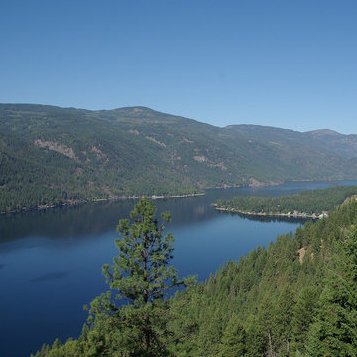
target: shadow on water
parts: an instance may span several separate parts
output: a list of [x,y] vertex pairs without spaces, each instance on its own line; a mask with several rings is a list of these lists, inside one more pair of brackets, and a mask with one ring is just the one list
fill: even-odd
[[60,272],[56,272],[44,274],[38,277],[32,279],[29,281],[36,283],[36,282],[40,282],[51,281],[59,279],[66,277],[69,273],[70,272],[62,271]]
[[[59,239],[67,244],[74,244],[73,239],[89,239],[114,230],[120,218],[127,218],[137,200],[120,200],[118,201],[89,203],[74,207],[62,207],[49,209],[45,211],[31,211],[23,213],[0,216],[0,251],[1,244],[29,237],[46,237],[46,239]],[[277,196],[285,194],[291,194],[308,189],[316,189],[339,185],[351,185],[357,183],[350,181],[338,181],[334,182],[291,182],[279,186],[252,188],[208,189],[203,196],[180,198],[159,199],[154,200],[159,212],[170,211],[172,218],[172,226],[179,225],[188,225],[208,220],[219,214],[211,205],[218,199],[227,199],[237,195]],[[246,217],[246,219],[272,222],[279,221],[285,221],[303,223],[304,220],[296,220],[284,217],[275,218],[259,217]]]
[[[49,209],[45,211],[31,211],[24,213],[4,216],[0,217],[0,244],[6,242],[24,238],[31,236],[41,236],[54,239],[58,238],[63,239],[75,237],[79,238],[83,236],[94,235],[104,232],[115,227],[118,221],[118,213],[128,214],[134,203],[133,201],[125,200],[118,202],[91,203],[74,207],[62,207]],[[120,207],[119,212],[117,212],[116,206]]]

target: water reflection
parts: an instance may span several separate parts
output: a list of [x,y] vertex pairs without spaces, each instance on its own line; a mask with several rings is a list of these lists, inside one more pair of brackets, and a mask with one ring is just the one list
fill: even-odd
[[[128,217],[136,201],[132,200],[122,200],[118,201],[90,203],[74,207],[67,207],[55,208],[44,211],[32,211],[20,214],[0,216],[0,251],[2,243],[11,242],[15,240],[33,236],[65,240],[70,244],[73,237],[88,239],[112,230],[116,227],[119,219]],[[205,196],[167,199],[157,199],[155,203],[159,212],[170,210],[172,218],[173,225],[191,225],[198,221],[206,221],[219,214],[210,206],[219,198],[223,199],[238,195],[278,196],[279,195],[296,193],[304,189],[314,189],[337,185],[348,185],[357,184],[353,181],[338,181],[336,182],[316,182],[312,183],[300,182],[289,183],[279,186],[256,188],[243,188],[215,189],[207,190]],[[287,221],[285,217],[273,218],[259,217],[259,221],[275,222],[280,221]],[[288,222],[303,222],[303,220],[296,220],[288,218]],[[258,220],[255,216],[247,219]]]
[[0,217],[0,244],[6,242],[31,236],[37,236],[58,239],[56,238],[65,239],[75,237],[79,238],[84,237],[93,236],[115,227],[118,221],[118,215],[127,216],[133,205],[132,201],[125,200],[113,203],[109,202],[98,204],[93,203],[74,207],[69,207],[55,208],[39,212],[33,211],[15,215],[9,215]]
[[[0,331],[0,355],[24,356],[41,348],[42,343],[52,343],[55,337],[60,337],[62,341],[69,337],[78,335],[87,316],[81,307],[106,289],[105,283],[101,273],[102,263],[110,263],[117,252],[113,242],[116,236],[115,228],[120,218],[127,218],[135,203],[134,199],[114,202],[98,202],[75,207],[57,208],[39,212],[35,211],[21,214],[0,217],[0,285],[4,287],[0,296],[0,314],[1,318]],[[215,210],[212,204],[219,198],[227,198],[237,195],[277,195],[296,192],[303,189],[324,187],[333,183],[294,183],[277,187],[253,189],[244,189],[208,190],[205,196],[171,199],[159,199],[155,201],[159,212],[170,210],[173,222],[167,228],[176,237],[174,263],[181,275],[198,274],[200,279],[205,279],[210,273],[215,271],[229,259],[236,259],[259,245],[266,246],[279,235],[294,230],[303,221],[281,217],[243,217]]]
[[259,215],[249,214],[249,215],[241,213],[235,212],[219,211],[219,214],[221,214],[233,216],[238,216],[244,219],[251,220],[249,221],[264,222],[287,222],[292,223],[303,224],[307,221],[313,219],[309,218],[290,217],[284,216],[269,216]]

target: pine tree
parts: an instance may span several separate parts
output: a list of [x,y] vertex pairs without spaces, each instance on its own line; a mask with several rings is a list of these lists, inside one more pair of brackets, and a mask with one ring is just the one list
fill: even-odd
[[[115,331],[115,325],[120,331],[120,335],[113,340],[121,340],[119,347],[130,351],[129,355],[158,356],[166,354],[165,349],[161,341],[165,332],[165,326],[168,316],[163,298],[170,289],[191,283],[194,279],[179,280],[177,271],[169,264],[172,258],[174,237],[171,233],[164,236],[164,223],[171,220],[168,212],[162,213],[162,224],[155,217],[156,209],[150,200],[141,200],[134,208],[130,215],[132,220],[126,219],[120,220],[117,229],[122,238],[116,240],[116,245],[119,251],[118,257],[114,257],[112,266],[103,265],[103,273],[110,288],[107,293],[103,294],[92,302],[90,311],[96,318],[96,325],[100,324],[103,331],[109,325],[108,331]],[[88,334],[103,352],[108,344],[108,336],[95,331]]]
[[292,318],[291,322],[292,330],[292,349],[296,351],[302,352],[306,351],[304,345],[306,340],[307,340],[309,328],[313,320],[313,313],[318,297],[319,290],[314,286],[308,286],[303,288],[302,289],[297,298],[296,304],[292,307]]
[[310,331],[310,335],[307,346],[307,350],[311,356],[357,356],[357,228],[354,228],[352,232],[348,235],[339,248],[340,253],[334,257],[335,265],[334,269],[330,270],[325,287],[321,294],[318,304],[316,320],[312,325]]
[[273,325],[272,331],[273,335],[273,343],[275,350],[277,350],[279,356],[288,356],[290,352],[291,330],[292,306],[294,305],[293,294],[290,287],[286,286],[281,292],[277,300],[274,308]]
[[244,357],[247,351],[246,346],[246,332],[240,322],[236,314],[234,314],[229,321],[222,337],[218,357],[234,357],[238,356],[240,357]]

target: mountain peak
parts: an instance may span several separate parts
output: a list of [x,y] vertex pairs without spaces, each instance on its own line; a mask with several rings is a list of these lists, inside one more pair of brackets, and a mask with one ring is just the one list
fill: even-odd
[[317,129],[319,130],[315,130],[306,132],[308,134],[320,136],[328,135],[333,136],[338,136],[343,135],[333,130],[327,129]]

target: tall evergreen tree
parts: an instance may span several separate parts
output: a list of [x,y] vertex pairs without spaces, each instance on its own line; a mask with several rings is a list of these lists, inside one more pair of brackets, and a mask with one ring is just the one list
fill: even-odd
[[341,244],[339,254],[335,256],[335,267],[329,271],[325,287],[321,294],[318,305],[316,320],[311,326],[307,349],[311,356],[357,356],[357,228],[354,228],[352,231]]
[[179,280],[177,271],[169,264],[172,258],[174,237],[171,233],[164,236],[164,223],[171,220],[168,212],[162,213],[162,223],[155,217],[156,209],[151,201],[145,199],[139,202],[130,214],[132,220],[126,219],[120,220],[117,229],[122,238],[116,240],[116,245],[119,251],[118,257],[114,257],[112,266],[103,265],[103,273],[110,288],[107,293],[103,294],[92,302],[90,312],[101,319],[110,317],[111,331],[116,325],[123,329],[120,333],[121,345],[126,347],[129,351],[129,355],[157,356],[165,354],[164,348],[161,342],[161,334],[165,333],[165,320],[167,313],[162,299],[169,290],[190,283],[193,279]]
[[292,309],[292,318],[291,322],[292,334],[293,338],[292,343],[293,350],[296,350],[302,353],[306,350],[304,346],[308,336],[309,327],[313,320],[313,314],[314,310],[318,297],[319,291],[317,287],[313,286],[308,286],[301,289],[300,293],[298,294],[296,303]]
[[287,286],[281,292],[277,300],[274,311],[273,324],[274,348],[279,352],[278,355],[281,356],[289,356],[290,352],[291,330],[292,306],[294,306],[293,292],[291,291],[291,287]]
[[221,344],[219,348],[219,352],[218,357],[234,357],[238,356],[240,357],[244,357],[247,351],[246,346],[246,332],[240,322],[238,316],[234,314],[229,321],[226,327],[221,340]]

